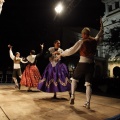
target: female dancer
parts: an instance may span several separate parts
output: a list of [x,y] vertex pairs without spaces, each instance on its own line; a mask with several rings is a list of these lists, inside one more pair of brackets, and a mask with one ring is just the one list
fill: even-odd
[[70,91],[71,87],[70,81],[69,80],[69,76],[67,68],[65,64],[61,63],[61,60],[57,58],[57,55],[63,52],[63,51],[60,47],[60,42],[61,41],[57,40],[55,41],[54,42],[54,47],[50,47],[46,54],[46,57],[48,57],[50,62],[47,66],[43,74],[42,78],[39,83],[38,85],[38,89],[45,92],[54,93],[54,97],[52,98],[56,98],[56,92],[59,92]]
[[35,50],[31,50],[30,53],[30,55],[26,58],[28,62],[28,64],[25,69],[22,76],[20,84],[29,88],[28,89],[27,91],[29,92],[32,91],[31,88],[32,87],[37,87],[38,85],[38,83],[41,77],[40,73],[36,65],[37,61],[37,60],[41,55],[42,54],[44,45],[42,44],[43,45],[39,45],[41,46],[41,50],[39,54],[35,55]]

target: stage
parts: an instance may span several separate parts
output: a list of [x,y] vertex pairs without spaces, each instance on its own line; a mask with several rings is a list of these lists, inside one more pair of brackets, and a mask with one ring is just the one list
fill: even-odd
[[[54,99],[52,98],[53,94],[51,93],[46,93],[39,91],[38,90],[34,88],[33,90],[35,91],[31,92],[26,92],[27,88],[23,86],[22,85],[21,90],[18,90],[14,88],[14,84],[0,84],[0,120],[105,120],[109,118],[112,118],[113,116],[120,115],[120,99],[109,97],[94,95],[92,95],[91,105],[91,109],[87,109],[83,107],[83,105],[85,101],[85,94],[81,92],[76,92],[75,104],[70,106],[69,101],[69,96],[68,92],[59,93],[57,94],[58,98],[59,99]],[[113,120],[117,120],[119,119],[115,119]]]

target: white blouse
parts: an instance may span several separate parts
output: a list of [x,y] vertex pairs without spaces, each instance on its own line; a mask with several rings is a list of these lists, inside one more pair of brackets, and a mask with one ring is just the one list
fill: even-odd
[[[57,57],[59,56],[56,54],[54,56],[53,54],[49,59],[53,67],[57,65],[56,64],[62,59]],[[55,52],[55,48],[53,47],[51,47],[48,49],[52,55],[53,51],[54,52]],[[60,48],[59,47],[57,51],[61,54],[61,53],[64,51]]]
[[34,63],[36,56],[37,55],[29,55],[27,58],[27,59],[30,63]]

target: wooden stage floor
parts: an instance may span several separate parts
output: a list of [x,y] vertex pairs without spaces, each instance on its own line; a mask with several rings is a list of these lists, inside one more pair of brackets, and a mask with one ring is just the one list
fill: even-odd
[[[58,93],[57,94],[58,99],[52,99],[53,94],[51,93],[47,93],[39,91],[38,90],[34,88],[34,92],[26,92],[27,88],[23,86],[22,85],[21,90],[19,90],[15,89],[13,84],[0,84],[0,120],[105,120],[114,116],[119,115],[120,115],[120,99],[116,98],[101,96],[96,95],[92,95],[91,104],[91,109],[87,109],[83,107],[83,105],[85,101],[85,93],[80,92],[76,92],[76,96],[75,103],[74,105],[70,105],[69,102],[69,97],[68,92]],[[115,119],[113,120],[117,120],[119,119]]]

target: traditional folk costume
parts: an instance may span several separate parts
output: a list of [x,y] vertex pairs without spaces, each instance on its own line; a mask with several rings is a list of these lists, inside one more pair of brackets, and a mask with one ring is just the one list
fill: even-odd
[[[52,53],[56,51],[59,51],[57,52],[61,53],[64,51],[60,48],[56,49],[54,47],[50,47],[46,55],[49,59],[50,62],[45,69],[44,73],[43,74],[42,78],[39,83],[38,85],[38,89],[45,92],[54,93],[59,92],[70,91],[71,87],[71,85],[69,79],[69,75],[68,70],[65,64],[61,63],[61,60],[57,58],[57,54],[53,55]],[[55,96],[56,98],[56,93]]]
[[21,81],[20,84],[24,86],[28,87],[28,92],[33,91],[29,89],[32,87],[37,87],[38,85],[38,83],[41,78],[41,76],[39,70],[36,65],[37,61],[37,60],[41,55],[43,51],[43,48],[42,48],[40,53],[36,55],[30,54],[32,55],[30,55],[26,58],[28,62],[28,64],[25,69],[22,75]]
[[90,37],[87,39],[80,40],[76,42],[74,46],[68,49],[67,49],[61,53],[61,56],[66,57],[64,56],[69,56],[75,53],[79,50],[80,50],[80,59],[78,64],[77,65],[76,69],[75,69],[73,77],[71,78],[72,82],[71,87],[71,97],[70,104],[74,104],[75,95],[75,91],[77,84],[77,83],[81,78],[83,75],[85,78],[86,94],[86,102],[84,106],[84,107],[89,108],[90,108],[90,102],[92,90],[91,89],[91,81],[93,77],[94,71],[94,56],[96,52],[97,45],[100,39],[103,34],[103,30],[100,30],[100,31],[95,38]]
[[[21,74],[21,69],[20,62],[25,63],[27,62],[24,62],[22,58],[14,56],[11,48],[10,49],[9,51],[10,57],[13,61],[14,65],[13,63],[13,72],[12,77],[15,83],[15,88],[19,88],[20,90],[20,84],[18,82],[17,78],[18,76],[21,80],[22,72]],[[16,54],[19,54],[19,52],[16,52]]]

